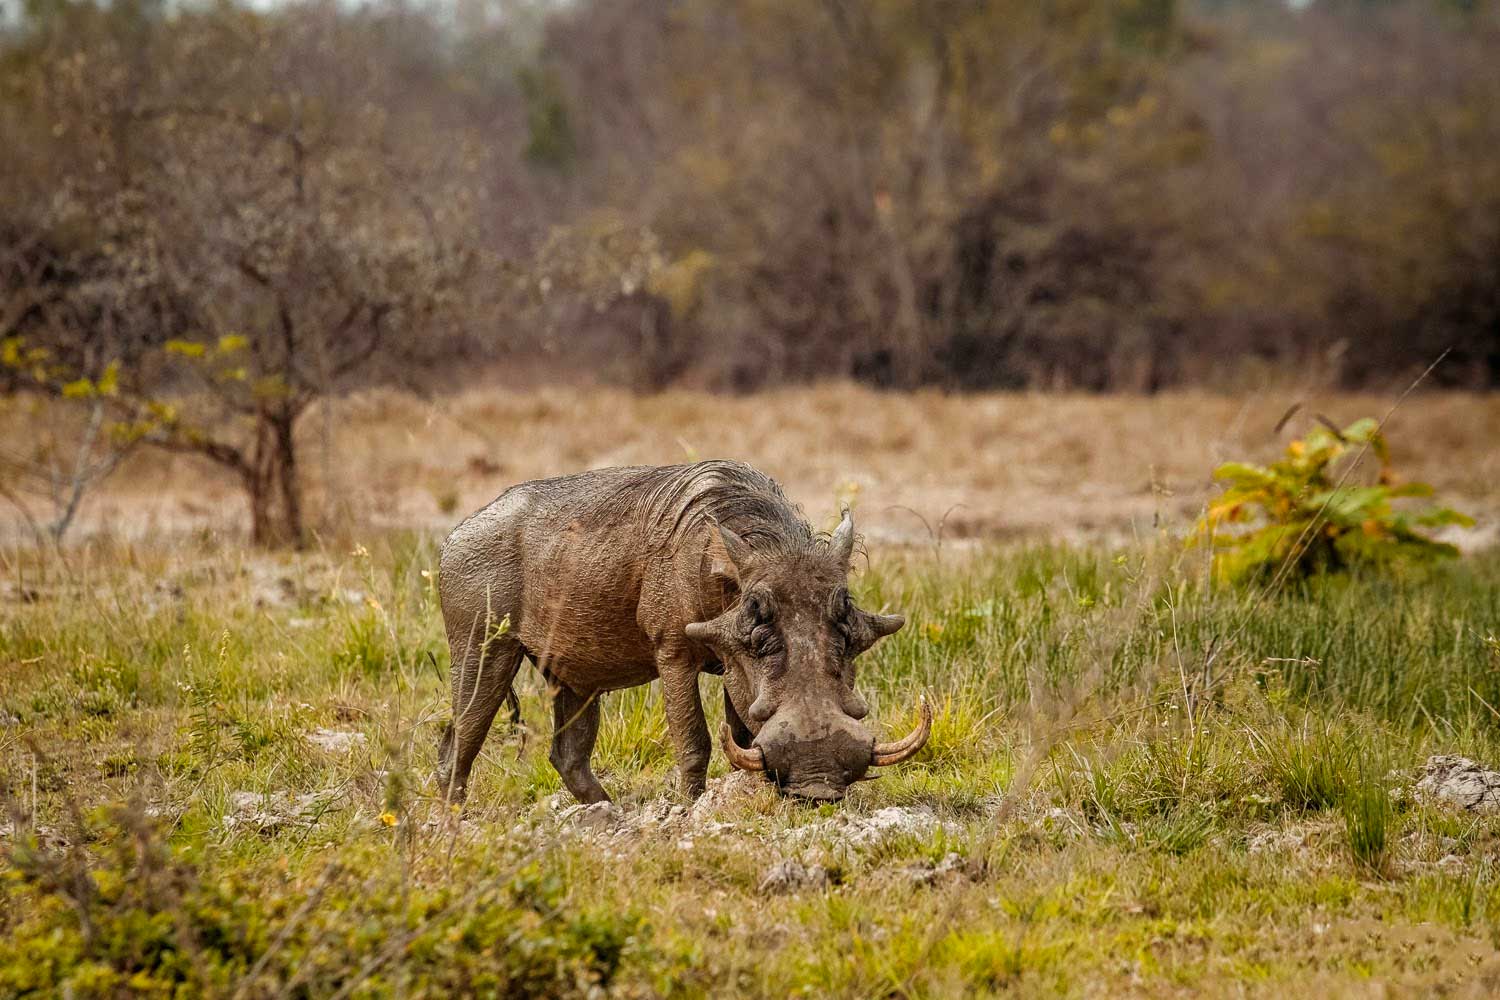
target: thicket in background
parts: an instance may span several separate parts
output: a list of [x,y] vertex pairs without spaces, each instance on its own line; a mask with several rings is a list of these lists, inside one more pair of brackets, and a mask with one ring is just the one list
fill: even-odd
[[271,438],[295,420],[296,395],[387,377],[427,386],[503,359],[511,380],[600,378],[653,388],[681,379],[743,389],[789,380],[847,377],[883,384],[1148,390],[1310,370],[1345,386],[1384,385],[1454,349],[1435,381],[1479,388],[1500,380],[1500,65],[1500,13],[1488,2],[1322,0],[1296,9],[1274,0],[936,4],[899,0],[797,4],[634,0],[559,5],[468,2],[452,7],[278,5],[275,10],[42,0],[0,33],[0,290],[0,334],[41,338],[88,369],[165,339],[247,335],[293,392],[254,413]]
[[[1500,380],[1500,16],[1492,3],[1322,1],[1297,9],[1269,0],[936,4],[897,0],[800,4],[644,0],[544,5],[202,7],[37,0],[0,32],[0,338],[18,358],[45,352],[43,378],[27,364],[4,366],[0,388],[57,392],[117,374],[107,408],[129,437],[210,457],[243,480],[261,539],[301,537],[296,426],[318,397],[390,380],[426,391],[486,371],[513,388],[547,379],[616,381],[651,390],[678,381],[740,389],[828,377],[881,384],[1150,391],[1173,385],[1247,386],[1287,372],[1347,386],[1382,387],[1452,349],[1431,383],[1487,388]],[[232,364],[204,364],[225,342],[244,345]]]

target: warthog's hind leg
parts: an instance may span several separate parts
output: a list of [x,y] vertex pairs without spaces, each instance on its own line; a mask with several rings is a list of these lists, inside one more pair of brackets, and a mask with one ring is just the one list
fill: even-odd
[[451,802],[463,802],[471,770],[501,704],[509,699],[516,708],[512,685],[525,650],[514,636],[502,635],[491,639],[487,645],[449,634],[452,660],[452,721],[446,726],[439,745],[437,780],[440,793]]
[[549,758],[568,789],[580,802],[587,804],[609,801],[609,797],[592,771],[590,761],[600,722],[599,695],[581,696],[564,686],[558,686],[554,698],[554,712],[555,728]]

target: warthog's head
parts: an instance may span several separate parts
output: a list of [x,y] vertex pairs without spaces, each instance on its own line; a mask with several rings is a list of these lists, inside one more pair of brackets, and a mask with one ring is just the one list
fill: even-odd
[[723,663],[725,685],[736,712],[755,736],[749,747],[738,746],[727,723],[720,734],[730,761],[740,769],[765,772],[783,792],[825,802],[841,799],[850,783],[864,778],[869,767],[898,763],[920,751],[930,731],[931,713],[924,701],[920,726],[910,735],[896,743],[878,744],[860,722],[869,710],[855,688],[855,658],[879,640],[903,627],[901,616],[872,614],[854,606],[847,591],[847,576],[854,543],[853,520],[848,511],[825,545],[753,548],[729,529],[717,525],[717,543],[711,549],[715,573],[733,581],[740,597],[718,618],[686,626],[686,635],[711,647]]

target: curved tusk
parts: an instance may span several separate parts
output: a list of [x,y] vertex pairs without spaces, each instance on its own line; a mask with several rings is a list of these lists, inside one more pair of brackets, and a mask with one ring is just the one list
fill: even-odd
[[727,723],[721,723],[721,745],[731,764],[737,769],[754,772],[761,772],[765,770],[763,751],[756,747],[745,749],[738,746]]
[[930,735],[933,718],[932,711],[924,696],[920,704],[921,720],[917,728],[906,737],[898,741],[887,743],[878,743],[873,747],[872,766],[887,766],[902,762],[915,755],[926,743]]

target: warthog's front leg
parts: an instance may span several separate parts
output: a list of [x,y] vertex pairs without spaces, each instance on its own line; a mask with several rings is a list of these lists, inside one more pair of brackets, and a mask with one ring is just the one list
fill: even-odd
[[609,801],[609,797],[592,771],[590,761],[600,722],[599,695],[581,696],[566,687],[560,687],[554,697],[554,712],[555,728],[549,758],[568,789],[580,802],[587,804]]
[[712,746],[705,719],[698,687],[698,667],[684,650],[664,646],[657,654],[657,664],[663,692],[669,732],[677,756],[683,793],[691,800],[704,792]]

